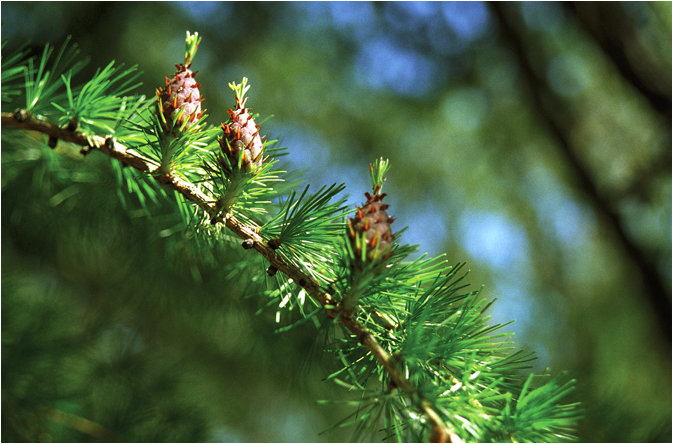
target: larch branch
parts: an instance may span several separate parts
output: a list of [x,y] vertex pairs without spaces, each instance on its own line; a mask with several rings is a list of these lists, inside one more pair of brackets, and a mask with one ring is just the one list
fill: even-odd
[[[271,247],[259,234],[259,226],[244,224],[238,221],[232,213],[225,213],[214,217],[214,221],[224,223],[227,228],[249,244],[252,240],[252,247],[268,260],[271,265],[285,274],[321,303],[326,314],[332,319],[336,319],[355,336],[362,345],[367,348],[387,372],[393,384],[402,391],[409,395],[413,394],[416,390],[397,367],[396,362],[380,344],[371,332],[348,313],[340,309],[331,294],[325,290],[310,276],[288,261]],[[89,136],[79,131],[72,131],[45,120],[36,118],[17,111],[13,113],[1,113],[1,126],[39,132],[47,135],[52,139],[58,139],[79,145],[88,150],[97,150],[120,161],[125,165],[150,174],[159,182],[178,192],[188,200],[195,203],[209,215],[215,215],[218,211],[216,204],[195,185],[173,174],[151,174],[159,167],[157,163],[128,148],[111,137]],[[426,415],[431,425],[432,437],[439,442],[457,442],[461,439],[448,429],[441,418],[432,408],[422,402],[418,406]]]

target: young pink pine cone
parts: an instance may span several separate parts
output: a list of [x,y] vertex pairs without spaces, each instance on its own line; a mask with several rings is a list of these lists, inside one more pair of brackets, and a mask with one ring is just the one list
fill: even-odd
[[259,130],[252,117],[250,108],[245,108],[246,98],[241,101],[237,101],[237,106],[235,110],[228,110],[230,118],[226,124],[222,124],[223,134],[219,141],[222,152],[226,155],[232,168],[236,169],[240,166],[241,170],[247,173],[261,166],[263,160],[262,156],[263,150],[263,146],[262,139],[259,135]]
[[[356,267],[362,270],[369,264],[376,261],[380,265],[385,264],[386,260],[392,256],[392,242],[394,238],[390,224],[395,220],[387,215],[386,209],[390,207],[381,200],[387,195],[375,193],[372,197],[369,193],[364,193],[368,200],[361,208],[357,206],[357,214],[348,220],[348,235],[356,260]],[[364,247],[366,251],[364,264],[362,258],[362,251]],[[364,246],[361,240],[364,232]]]
[[[176,64],[177,72],[171,76],[171,78],[166,77],[166,86],[157,90],[158,99],[161,106],[161,111],[165,120],[165,125],[162,118],[162,128],[167,135],[174,128],[178,130],[184,122],[188,122],[186,128],[187,129],[193,125],[203,114],[201,107],[202,98],[199,89],[201,85],[197,83],[194,77],[196,73],[189,70],[190,64],[184,65]],[[178,116],[182,110],[181,118],[178,121]]]

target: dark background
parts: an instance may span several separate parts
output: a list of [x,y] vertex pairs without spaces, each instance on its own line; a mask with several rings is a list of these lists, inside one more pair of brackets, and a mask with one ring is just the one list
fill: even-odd
[[[496,302],[491,309],[492,322],[517,321],[508,326],[518,347],[536,351],[535,372],[568,370],[579,383],[572,400],[582,400],[587,414],[578,431],[580,441],[671,441],[671,2],[563,3],[400,2],[396,3],[2,2],[2,39],[10,39],[3,56],[29,39],[36,55],[48,41],[58,47],[69,34],[91,62],[79,78],[83,81],[112,60],[144,70],[141,92],[149,97],[182,60],[186,29],[204,37],[194,62],[211,125],[225,120],[234,95],[227,83],[249,77],[248,105],[264,119],[262,133],[288,147],[290,169],[303,169],[312,188],[345,181],[351,204],[361,204],[369,184],[367,165],[379,156],[392,160],[386,188],[396,231],[409,225],[402,242],[421,245],[419,253],[446,254],[449,262],[467,261],[472,284]],[[315,399],[350,399],[343,389],[322,380],[332,369],[331,360],[312,353],[316,329],[310,324],[277,336],[274,307],[254,315],[263,304],[263,263],[250,272],[238,268],[243,252],[225,249],[206,257],[188,242],[162,237],[175,221],[160,211],[151,218],[121,208],[109,163],[104,159],[75,160],[41,147],[19,159],[3,150],[2,205],[2,373],[3,441],[20,439],[89,440],[97,435],[74,418],[89,418],[114,433],[115,439],[142,440],[289,441],[348,440],[350,429],[316,435],[351,410],[341,406],[315,406]]]

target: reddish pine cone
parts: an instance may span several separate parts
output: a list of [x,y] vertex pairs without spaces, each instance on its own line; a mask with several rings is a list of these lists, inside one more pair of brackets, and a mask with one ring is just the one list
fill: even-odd
[[[384,264],[386,260],[392,256],[392,242],[394,237],[390,224],[395,220],[387,215],[386,209],[390,206],[381,201],[387,194],[379,194],[375,192],[374,197],[365,192],[367,200],[363,207],[357,207],[357,214],[348,220],[348,236],[355,254],[356,264],[358,268],[362,269],[369,263],[376,261],[380,264]],[[365,233],[366,251],[366,259],[367,263],[362,263],[362,246],[360,241],[363,232]]]
[[262,156],[263,148],[262,138],[259,135],[259,130],[252,117],[250,108],[245,108],[246,98],[241,101],[237,100],[237,105],[236,110],[228,110],[230,118],[227,124],[222,124],[223,134],[219,141],[222,152],[228,157],[230,165],[236,170],[240,164],[241,170],[247,173],[261,166],[263,160]]
[[[161,111],[166,121],[166,125],[162,122],[164,132],[168,134],[175,126],[179,129],[184,122],[188,121],[187,128],[191,127],[203,114],[201,107],[202,98],[201,98],[199,89],[201,85],[196,82],[194,78],[196,73],[189,70],[190,64],[184,65],[179,64],[175,67],[179,70],[169,78],[166,78],[166,86],[157,90],[158,98],[161,105]],[[184,109],[180,121],[176,122],[177,117],[181,109]]]

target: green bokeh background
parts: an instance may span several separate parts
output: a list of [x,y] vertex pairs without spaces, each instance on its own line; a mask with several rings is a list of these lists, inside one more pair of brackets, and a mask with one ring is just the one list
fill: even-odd
[[[2,2],[2,39],[9,39],[8,51],[29,40],[37,55],[48,41],[58,46],[70,34],[91,62],[79,78],[82,82],[111,61],[141,66],[144,94],[151,97],[182,57],[186,29],[204,36],[194,63],[212,125],[225,121],[234,96],[227,83],[249,77],[249,105],[265,119],[261,132],[289,148],[288,168],[301,171],[312,188],[345,181],[352,205],[361,204],[368,187],[368,164],[380,156],[392,160],[386,190],[397,230],[409,226],[402,242],[420,244],[420,253],[446,254],[449,262],[468,261],[471,282],[497,303],[491,308],[492,322],[509,322],[518,347],[538,352],[535,371],[568,371],[579,383],[572,400],[582,400],[587,414],[578,431],[580,441],[671,441],[671,2],[597,3],[401,3]],[[161,236],[177,222],[158,208],[152,218],[121,207],[109,161],[97,153],[81,160],[3,130],[2,223],[2,441],[109,439],[72,418],[87,418],[105,427],[117,440],[234,441],[341,441],[350,439],[350,429],[317,434],[351,411],[343,406],[315,406],[315,399],[351,400],[343,389],[322,380],[335,365],[320,350],[312,324],[278,335],[274,309],[255,314],[263,305],[264,263],[245,271],[237,266],[248,251],[226,248],[206,256],[188,241]],[[24,147],[22,157],[5,147]]]

